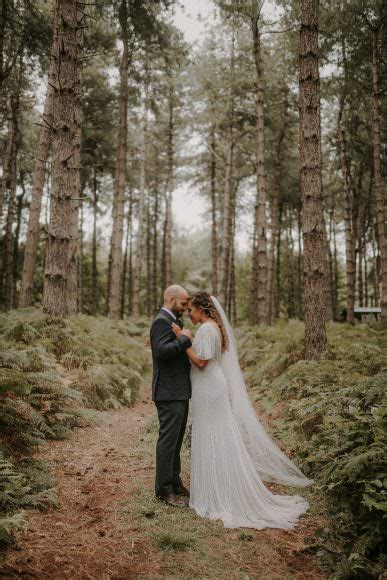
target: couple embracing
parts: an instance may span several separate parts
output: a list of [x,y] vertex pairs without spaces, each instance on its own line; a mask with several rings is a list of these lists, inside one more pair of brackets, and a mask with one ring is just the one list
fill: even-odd
[[[152,323],[151,340],[153,363],[152,398],[156,405],[159,422],[159,434],[156,450],[156,473],[155,492],[157,497],[168,504],[176,507],[189,505],[199,516],[211,519],[221,519],[227,528],[247,527],[257,529],[270,528],[293,529],[297,523],[299,516],[308,509],[308,501],[297,495],[275,495],[264,485],[263,480],[293,486],[306,486],[312,483],[280,449],[263,428],[250,402],[238,359],[234,334],[219,300],[203,291],[190,296],[181,286],[173,285],[165,290],[163,306]],[[191,395],[192,399],[192,427],[190,491],[185,487],[181,478],[180,452],[186,427]],[[193,339],[191,332],[183,328],[182,316],[186,309],[193,324],[200,325]]]

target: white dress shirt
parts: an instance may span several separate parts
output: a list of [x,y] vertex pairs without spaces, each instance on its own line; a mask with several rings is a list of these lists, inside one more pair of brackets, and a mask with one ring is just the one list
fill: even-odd
[[175,320],[176,320],[176,316],[167,308],[165,307],[160,308],[170,314],[173,318]]

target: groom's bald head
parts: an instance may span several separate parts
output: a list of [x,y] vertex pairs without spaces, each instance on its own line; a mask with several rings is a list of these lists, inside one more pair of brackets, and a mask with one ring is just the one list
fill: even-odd
[[186,310],[188,303],[189,296],[187,291],[181,286],[177,285],[171,285],[165,290],[164,295],[164,306],[176,314],[182,314]]

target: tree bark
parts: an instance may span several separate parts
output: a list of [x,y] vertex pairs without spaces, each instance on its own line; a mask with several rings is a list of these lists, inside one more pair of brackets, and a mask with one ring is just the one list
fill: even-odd
[[220,261],[219,276],[220,276],[219,301],[226,307],[228,300],[227,290],[229,286],[229,279],[230,273],[229,269],[230,259],[229,261],[230,254],[232,231],[232,221],[233,217],[232,212],[233,182],[234,148],[235,150],[235,130],[234,126],[235,104],[234,86],[235,68],[235,32],[233,28],[231,45],[230,68],[230,96],[229,115],[228,138],[228,145],[225,172],[225,184],[223,206],[222,235],[221,238]]
[[[19,304],[21,308],[30,306],[32,301],[33,283],[35,273],[40,226],[39,221],[41,210],[41,204],[46,172],[47,161],[49,153],[51,136],[52,120],[52,110],[53,88],[55,80],[56,59],[52,56],[50,60],[50,65],[49,69],[47,91],[42,119],[43,123],[40,128],[39,141],[37,146],[31,198],[23,266]],[[53,27],[52,55],[57,54],[57,13],[55,9],[54,16]]]
[[172,80],[170,77],[169,84],[169,112],[168,135],[168,160],[167,195],[166,227],[165,254],[165,278],[166,288],[172,284],[172,229],[173,225],[172,220],[173,185],[174,177],[174,96]]
[[6,101],[8,130],[3,162],[3,173],[1,185],[1,198],[3,199],[8,188],[8,197],[7,218],[5,224],[5,228],[4,239],[0,240],[3,246],[2,248],[3,260],[0,281],[0,294],[6,308],[10,309],[9,278],[10,271],[12,274],[12,234],[16,187],[16,161],[17,147],[16,143],[17,139],[17,128],[16,107],[17,103],[14,96],[8,95]]
[[334,205],[332,204],[329,215],[329,224],[330,240],[333,244],[333,253],[331,250],[330,257],[330,272],[331,286],[332,304],[333,320],[337,321],[338,315],[338,271],[337,254],[336,231],[335,216]]
[[321,158],[320,113],[318,48],[318,18],[319,4],[318,0],[301,0],[300,61],[299,75],[300,137],[300,166],[304,260],[303,259],[304,279],[305,339],[305,355],[307,359],[319,359],[326,349],[325,308],[324,292],[325,256],[325,237],[321,193]]
[[120,7],[119,17],[121,29],[121,38],[123,47],[120,68],[119,124],[116,167],[115,172],[115,184],[113,214],[113,221],[111,243],[111,265],[109,275],[109,285],[108,316],[113,319],[118,319],[120,315],[120,300],[122,265],[122,253],[123,231],[125,196],[126,168],[127,146],[127,121],[128,99],[128,72],[129,60],[128,37],[128,19],[127,0],[122,0]]
[[14,235],[13,252],[13,265],[12,282],[13,286],[12,295],[12,301],[11,308],[17,308],[17,281],[18,277],[19,257],[20,250],[19,249],[20,235],[22,216],[25,195],[24,176],[21,174],[22,192],[17,198],[16,211],[16,227]]
[[132,215],[131,217],[132,207],[131,192],[129,192],[129,206],[127,214],[125,245],[124,255],[123,262],[122,283],[121,294],[121,303],[120,318],[123,319],[125,314],[126,298],[126,286],[128,266],[129,245],[129,241],[131,237],[131,229]]
[[[78,233],[79,241],[79,251],[78,270],[78,274],[77,278],[78,280],[77,297],[78,299],[77,310],[79,313],[83,313],[84,297],[84,212],[83,199],[81,199],[80,202],[79,229]],[[83,198],[83,190],[81,195]]]
[[376,212],[377,233],[380,252],[381,278],[382,282],[381,303],[381,320],[383,325],[387,326],[387,240],[385,232],[385,209],[383,193],[383,187],[381,163],[381,131],[380,108],[381,110],[380,97],[381,93],[379,83],[379,29],[373,29],[372,34],[372,70],[373,92],[373,120],[372,124],[373,132],[373,152],[374,174]]
[[266,181],[265,170],[264,109],[264,65],[262,55],[261,39],[258,22],[259,12],[251,18],[254,59],[256,71],[256,191],[256,200],[254,216],[254,240],[252,258],[251,308],[251,322],[261,324],[268,324],[269,318],[267,270],[267,246],[266,242],[267,230],[266,207]]
[[289,208],[287,229],[286,230],[286,251],[287,261],[286,265],[287,269],[287,277],[286,275],[287,283],[288,294],[287,313],[288,319],[293,319],[295,316],[295,283],[294,279],[295,275],[294,269],[295,257],[294,251],[293,228],[293,223],[292,208]]
[[303,284],[303,260],[302,237],[301,210],[301,198],[297,204],[297,246],[298,250],[297,269],[297,312],[298,316],[301,320],[304,319],[304,307]]
[[268,263],[268,323],[273,324],[275,313],[275,287],[275,279],[274,275],[276,256],[276,249],[278,244],[279,228],[279,208],[282,183],[282,168],[283,146],[283,142],[286,134],[288,122],[288,91],[286,87],[284,98],[283,124],[279,135],[276,149],[275,168],[275,176],[274,187],[271,206],[271,240]]
[[149,318],[151,311],[151,232],[151,226],[150,203],[149,199],[146,209],[146,313]]
[[135,251],[135,256],[133,278],[133,314],[136,318],[140,316],[140,300],[141,284],[142,262],[144,246],[144,223],[146,195],[146,174],[147,152],[147,127],[148,105],[148,79],[146,76],[145,83],[144,105],[143,120],[141,150],[140,154],[141,158],[140,174],[139,195],[138,220],[138,227]]
[[5,193],[7,188],[7,185],[10,179],[10,173],[12,154],[14,150],[15,130],[14,124],[13,101],[13,97],[9,94],[6,99],[7,121],[7,138],[3,158],[3,169],[0,188],[0,237],[1,239],[1,234],[3,222],[3,209]]
[[12,97],[12,107],[14,135],[10,164],[10,182],[8,200],[7,216],[4,241],[3,263],[4,285],[4,305],[7,310],[11,309],[13,302],[13,248],[14,244],[13,231],[15,212],[15,206],[17,182],[17,158],[19,146],[18,115],[18,98]]
[[131,195],[129,200],[130,222],[129,250],[128,263],[128,314],[131,315],[133,310],[133,205],[134,207],[133,195]]
[[333,308],[332,285],[332,281],[330,275],[331,271],[330,270],[331,256],[330,239],[328,238],[324,212],[323,212],[323,230],[324,234],[325,256],[325,271],[324,275],[325,291],[325,318],[326,322],[327,322],[333,319]]
[[156,311],[158,304],[158,270],[158,229],[159,207],[159,181],[157,177],[156,181],[156,185],[154,195],[154,204],[153,227],[152,268],[152,306],[154,311]]
[[97,228],[98,206],[98,185],[96,169],[94,169],[93,182],[93,220],[92,243],[92,274],[91,278],[92,282],[91,295],[91,310],[94,317],[97,313],[98,309],[98,276],[97,253]]
[[351,206],[351,197],[349,171],[347,160],[345,141],[345,134],[341,124],[341,114],[339,120],[338,137],[340,156],[340,163],[343,180],[344,200],[344,212],[345,244],[346,266],[346,284],[347,306],[347,321],[353,324],[354,320],[355,288],[355,248],[353,230],[351,220],[352,209]]
[[364,307],[364,288],[363,265],[364,247],[363,243],[364,239],[364,234],[365,226],[364,228],[365,211],[364,204],[362,204],[358,215],[358,225],[357,229],[358,237],[357,244],[358,242],[358,250],[357,254],[358,262],[358,302],[360,307]]
[[0,3],[0,95],[3,91],[3,86],[6,74],[5,75],[4,58],[4,45],[5,33],[6,25],[8,17],[8,0],[1,0]]
[[216,136],[215,123],[212,121],[210,131],[210,188],[211,210],[211,255],[212,261],[211,282],[212,292],[215,297],[218,293],[218,251],[217,228],[216,211],[217,213],[216,192]]
[[52,141],[52,185],[50,209],[50,223],[48,228],[44,280],[43,310],[54,316],[67,316],[75,313],[77,306],[77,295],[74,296],[74,268],[76,270],[76,240],[78,228],[73,226],[78,223],[78,202],[74,202],[80,195],[80,169],[79,164],[81,139],[81,64],[83,37],[82,31],[84,15],[78,8],[77,0],[57,0],[58,28],[58,45],[54,57],[56,61],[54,80],[52,111],[53,136]]
[[374,290],[373,295],[373,306],[378,306],[379,302],[379,265],[380,261],[377,250],[378,250],[376,227],[376,223],[374,228],[373,226],[372,248],[373,256],[373,286]]
[[276,252],[275,275],[276,280],[275,287],[275,292],[274,301],[275,309],[274,311],[276,319],[280,317],[281,301],[282,297],[281,278],[281,242],[283,207],[283,205],[280,200],[279,208],[278,227],[278,235],[276,247]]

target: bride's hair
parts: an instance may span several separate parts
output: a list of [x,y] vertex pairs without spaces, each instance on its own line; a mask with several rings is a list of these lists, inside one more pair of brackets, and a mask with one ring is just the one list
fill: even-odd
[[197,308],[202,309],[207,316],[216,322],[220,330],[221,335],[222,339],[222,350],[227,350],[228,344],[227,334],[218,311],[215,306],[212,300],[210,295],[206,292],[197,292],[190,297],[191,304]]

